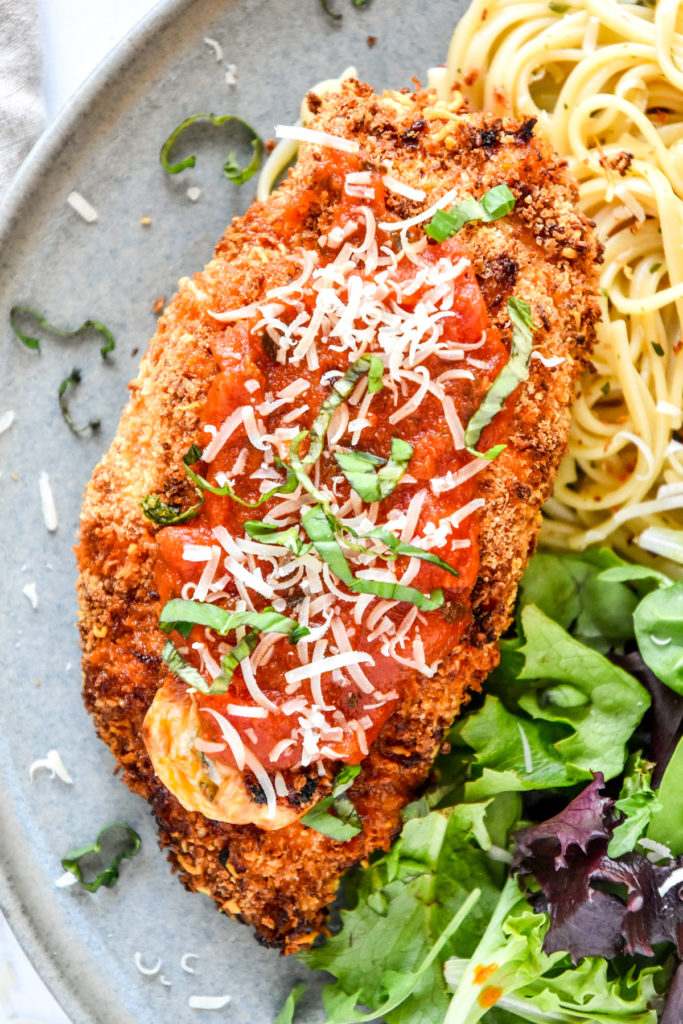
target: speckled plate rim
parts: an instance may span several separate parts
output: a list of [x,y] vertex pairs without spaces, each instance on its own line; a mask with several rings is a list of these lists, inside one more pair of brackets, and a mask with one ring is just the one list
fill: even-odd
[[[160,0],[95,68],[61,110],[30,152],[0,205],[0,249],[10,244],[15,224],[21,219],[25,207],[76,128],[94,104],[101,102],[107,90],[135,59],[136,51],[148,45],[156,33],[162,31],[187,4],[188,0]],[[62,967],[55,963],[49,952],[49,940],[37,930],[30,906],[14,888],[4,865],[0,861],[0,906],[14,934],[43,981],[73,1024],[100,1024],[86,1008]],[[100,1018],[113,1020],[121,1008],[102,1005]],[[4,810],[0,810],[0,822],[4,829],[8,824]]]

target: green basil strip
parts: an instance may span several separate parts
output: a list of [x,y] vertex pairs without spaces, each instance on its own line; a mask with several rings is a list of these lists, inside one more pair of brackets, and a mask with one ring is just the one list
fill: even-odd
[[172,641],[166,640],[161,655],[164,662],[171,671],[191,687],[203,693],[208,694],[210,689],[206,681],[199,671],[187,662],[178,651]]
[[[362,831],[362,820],[351,800],[344,795],[351,786],[361,770],[361,765],[347,765],[336,775],[330,794],[316,803],[300,820],[302,824],[338,841],[347,841]],[[329,813],[330,808],[335,809],[336,817]]]
[[160,615],[159,626],[166,634],[178,628],[179,624],[188,624],[204,626],[223,636],[233,630],[243,627],[254,628],[261,632],[275,632],[289,635],[291,643],[295,643],[310,632],[307,628],[302,626],[295,620],[280,614],[267,607],[263,612],[248,611],[232,612],[211,603],[171,598],[165,605]]
[[470,419],[465,432],[465,443],[468,451],[475,456],[492,459],[505,447],[499,445],[483,454],[474,450],[484,428],[490,424],[497,413],[501,411],[507,399],[522,381],[527,379],[533,343],[532,333],[534,329],[529,305],[523,300],[513,296],[507,300],[507,308],[513,328],[511,350],[509,359],[486,393],[479,407]]
[[253,503],[239,497],[234,491],[230,484],[219,486],[210,484],[204,477],[194,471],[191,466],[201,460],[202,452],[194,443],[182,459],[186,471],[192,481],[199,492],[206,491],[218,496],[228,496],[233,500],[248,508],[257,508],[276,495],[283,495],[292,493],[296,489],[298,482],[297,478],[291,467],[276,457],[274,461],[276,468],[286,472],[286,478],[284,482],[277,485],[263,494]]
[[484,221],[491,222],[500,219],[510,213],[515,208],[515,198],[509,187],[505,184],[499,184],[486,192],[482,197],[480,201],[485,213]]
[[386,465],[386,460],[369,453],[358,451],[345,453],[339,452],[334,454],[335,460],[352,489],[366,502],[371,503],[381,499],[377,467]]
[[246,128],[252,136],[253,157],[248,165],[241,169],[237,163],[235,154],[231,152],[228,156],[224,169],[224,174],[229,180],[238,185],[242,184],[252,177],[259,167],[264,153],[264,146],[263,142],[252,126],[242,119],[234,115],[217,115],[199,113],[188,117],[177,126],[162,146],[160,153],[160,161],[163,168],[168,174],[176,174],[189,167],[195,167],[196,157],[192,155],[174,165],[169,162],[170,152],[178,138],[191,124],[200,119],[207,119],[215,126],[234,121]]
[[[130,859],[138,853],[141,843],[139,834],[125,823],[112,823],[100,831],[94,843],[79,848],[68,853],[61,862],[63,868],[75,875],[82,887],[90,892],[96,892],[102,885],[108,888],[114,885],[119,876],[118,868],[124,858]],[[91,881],[86,881],[85,874],[97,872],[96,877]],[[101,869],[103,859],[109,862],[106,867]]]
[[241,661],[249,657],[257,645],[259,638],[259,630],[253,629],[246,634],[221,660],[221,671],[207,692],[212,695],[225,694],[229,688],[235,670]]
[[312,544],[303,544],[299,537],[299,528],[294,526],[281,530],[274,524],[257,520],[255,521],[245,521],[244,526],[245,531],[249,537],[259,542],[284,547],[297,556],[301,556],[311,550]]
[[363,452],[335,453],[335,459],[345,477],[353,489],[365,501],[369,503],[381,500],[391,494],[404,474],[414,450],[410,444],[399,438],[391,438],[391,458],[387,461],[370,453]]
[[[298,483],[320,503],[329,515],[330,508],[327,498],[313,483],[308,475],[308,468],[316,463],[323,452],[325,439],[331,418],[337,408],[347,399],[362,376],[368,374],[368,390],[374,392],[381,390],[384,366],[379,357],[372,355],[364,355],[352,363],[341,377],[335,381],[332,392],[323,402],[310,430],[300,432],[290,443],[290,467]],[[306,437],[310,437],[309,449],[305,456],[300,455],[301,444]]]
[[302,461],[304,467],[310,466],[316,463],[322,454],[325,439],[331,418],[336,409],[350,396],[356,384],[367,373],[369,377],[368,390],[374,392],[381,390],[384,365],[377,355],[364,355],[350,364],[342,377],[337,379],[333,385],[332,392],[323,402],[319,412],[311,427],[309,449]]
[[322,9],[327,16],[336,21],[342,20],[342,15],[331,10],[329,6],[329,0],[319,0]]
[[[220,672],[209,686],[202,673],[188,663],[170,640],[165,643],[161,655],[169,669],[185,683],[195,689],[213,696],[218,693],[226,693],[232,680],[234,672],[242,661],[251,654],[258,642],[262,630],[252,629],[223,656],[220,665]],[[302,626],[298,626],[297,632],[306,628]],[[185,630],[179,630],[185,637]],[[270,632],[284,632],[282,629]]]
[[290,464],[291,470],[297,482],[323,506],[328,513],[330,512],[329,500],[315,485],[308,474],[306,464],[306,458],[302,459],[299,453],[300,447],[304,439],[309,435],[309,431],[301,431],[290,443]]
[[302,513],[301,522],[306,533],[323,561],[328,564],[335,575],[350,588],[354,582],[355,578],[340,546],[337,540],[334,528],[324,510],[321,506],[313,506]]
[[86,320],[80,327],[72,331],[60,329],[49,323],[42,315],[28,307],[17,305],[10,309],[9,319],[12,330],[25,346],[30,349],[40,351],[40,343],[39,339],[23,333],[17,325],[17,319],[23,316],[32,316],[41,327],[61,337],[68,338],[75,337],[91,329],[101,333],[106,342],[100,348],[101,357],[105,358],[115,347],[115,340],[108,328],[98,321],[90,319]]
[[423,549],[402,541],[389,530],[382,527],[377,527],[368,533],[361,536],[371,538],[377,538],[391,550],[394,558],[403,555],[416,558],[435,565],[456,577],[460,576],[459,571],[437,555]]
[[475,221],[491,222],[497,220],[511,212],[515,205],[515,199],[507,184],[500,184],[487,191],[479,202],[470,196],[448,210],[437,210],[431,220],[425,227],[426,233],[437,242],[442,242],[458,233],[466,224]]
[[433,610],[442,606],[444,602],[444,595],[442,589],[434,590],[428,596],[416,589],[391,581],[377,581],[361,579],[354,576],[335,535],[335,531],[323,508],[319,506],[314,506],[302,514],[302,525],[321,558],[329,565],[333,573],[354,593],[362,593],[414,604],[421,610]]
[[204,497],[196,504],[182,512],[177,507],[164,503],[158,495],[149,494],[142,499],[140,503],[142,511],[146,518],[156,525],[164,526],[180,524],[194,519],[198,514],[204,502]]
[[415,605],[419,610],[428,611],[440,608],[444,603],[444,594],[442,589],[433,589],[428,596],[415,588],[388,581],[357,580],[349,588],[356,593],[370,594],[386,599],[406,602]]
[[99,429],[101,425],[101,421],[97,418],[92,419],[82,426],[76,426],[70,414],[66,394],[70,386],[75,386],[80,383],[82,378],[80,369],[74,367],[69,376],[62,380],[59,386],[58,393],[59,404],[62,416],[71,431],[77,435],[89,430],[95,431]]
[[383,387],[383,380],[384,364],[378,356],[370,355],[370,367],[368,371],[368,387],[367,389],[369,393],[375,393],[381,391]]
[[467,448],[467,451],[472,455],[478,458],[490,461],[494,460],[496,458],[506,449],[507,445],[503,443],[491,447],[491,448],[483,453],[473,448]]

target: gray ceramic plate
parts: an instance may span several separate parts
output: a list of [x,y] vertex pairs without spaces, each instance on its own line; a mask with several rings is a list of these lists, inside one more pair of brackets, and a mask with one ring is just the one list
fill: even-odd
[[[184,892],[157,847],[154,825],[146,806],[113,777],[114,763],[81,704],[73,546],[82,490],[96,460],[112,439],[139,356],[155,327],[154,299],[172,294],[177,278],[204,265],[227,221],[250,203],[253,181],[238,190],[221,177],[225,145],[209,134],[199,140],[197,167],[171,179],[158,167],[159,144],[183,117],[199,111],[233,112],[251,121],[266,138],[277,121],[292,123],[306,88],[353,63],[375,87],[401,87],[445,59],[448,40],[463,4],[456,0],[372,0],[365,9],[345,0],[329,0],[345,17],[337,24],[325,15],[318,0],[168,0],[157,8],[92,76],[31,156],[8,200],[0,232],[0,413],[14,408],[16,421],[0,438],[2,549],[0,641],[4,650],[0,715],[0,769],[4,783],[0,809],[0,901],[17,935],[74,1024],[184,1024],[205,1016],[188,1007],[188,995],[232,993],[230,1008],[212,1016],[239,1024],[268,1024],[305,968],[257,945],[249,931],[218,914],[209,899]],[[129,821],[143,836],[142,854],[124,866],[118,886],[92,895],[76,888],[56,889],[61,856],[114,820]],[[27,303],[64,327],[94,316],[112,328],[118,345],[106,365],[100,361],[96,335],[65,342],[41,331],[42,353],[26,350],[9,331],[8,310],[14,303]],[[59,417],[57,385],[76,365],[83,370],[83,383],[74,397],[73,415],[82,421],[97,413],[103,422],[98,436],[75,438]],[[68,786],[41,773],[29,784],[28,765],[57,747],[76,784]],[[42,471],[49,473],[59,516],[59,530],[49,535],[42,520],[37,482]],[[75,188],[100,212],[98,222],[87,225],[64,202]],[[139,974],[133,963],[137,950],[151,963],[160,956],[168,986]],[[311,1023],[321,1019],[313,990],[300,1016]],[[188,951],[200,956],[193,976],[181,970],[181,957]],[[226,59],[219,64],[202,38],[218,39]],[[237,85],[225,85],[226,62],[238,65]],[[35,582],[39,606],[34,610],[22,589]],[[185,192],[190,185],[202,189],[199,201],[191,204]]]

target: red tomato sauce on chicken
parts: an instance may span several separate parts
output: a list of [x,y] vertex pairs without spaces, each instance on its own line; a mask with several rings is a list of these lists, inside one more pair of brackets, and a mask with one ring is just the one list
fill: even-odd
[[[332,387],[326,372],[347,370],[348,354],[317,344],[318,368],[309,370],[306,360],[278,362],[264,343],[257,313],[218,332],[211,347],[220,370],[212,381],[201,414],[201,425],[217,428],[240,406],[266,404],[295,381],[306,380],[309,388],[292,402],[260,416],[267,434],[292,422],[293,409],[301,409],[294,422],[298,430],[310,429]],[[388,385],[385,374],[385,386],[373,396],[357,448],[388,460],[393,436],[409,442],[415,449],[407,469],[410,482],[402,481],[378,506],[377,523],[386,523],[390,513],[405,513],[417,492],[427,489],[415,532],[423,536],[473,499],[480,475],[476,474],[444,493],[433,494],[429,482],[473,463],[473,456],[464,449],[456,452],[441,400],[429,391],[415,410],[392,425],[390,417],[419,387],[413,382],[405,395]],[[443,385],[464,427],[479,406],[486,391],[509,358],[498,331],[490,325],[487,309],[470,262],[454,280],[452,304],[443,318],[441,341],[453,347],[463,346],[464,357],[455,363],[430,354],[423,364],[433,382],[445,374]],[[470,594],[479,570],[478,509],[453,528],[442,547],[430,549],[457,570],[458,577],[422,560],[409,585],[426,593],[442,587],[445,601],[441,608],[416,614],[427,664],[440,661],[448,655],[470,621]],[[284,635],[275,640],[266,661],[257,668],[260,689],[276,708],[263,717],[246,718],[229,712],[229,706],[254,704],[241,667],[236,668],[228,692],[222,695],[195,694],[200,708],[211,708],[224,714],[269,772],[301,764],[301,742],[289,746],[272,759],[273,747],[291,735],[293,716],[280,710],[292,700],[284,674],[300,665],[295,649]],[[365,743],[371,744],[391,713],[407,681],[416,672],[384,653],[382,636],[373,638],[373,610],[382,598],[376,598],[356,621],[356,598],[338,580],[335,587],[349,598],[336,600],[336,609],[355,651],[367,652],[375,662],[361,667],[377,692],[397,694],[378,707],[376,694],[360,692],[333,673],[322,675],[321,687],[327,707],[339,710],[347,722],[364,719]],[[216,545],[212,529],[223,526],[232,537],[244,537],[244,522],[262,518],[287,496],[273,497],[254,510],[229,498],[207,493],[199,515],[189,523],[167,527],[158,532],[156,577],[161,603],[188,593],[188,584],[196,582],[202,567],[182,557],[187,545]],[[193,467],[213,483],[223,472],[243,500],[254,502],[261,496],[263,480],[251,476],[262,464],[263,452],[250,444],[243,430],[236,430],[211,462]],[[321,161],[320,175],[341,197],[335,208],[334,227],[352,232],[347,236],[357,246],[365,233],[358,198],[344,193],[344,174],[358,169],[353,157],[338,159]],[[456,239],[427,246],[418,256],[422,265],[467,260],[467,252]],[[339,760],[357,764],[364,756],[362,737],[352,731],[335,748]],[[384,212],[383,185],[376,174],[361,201],[380,222]],[[186,658],[196,666],[191,643],[206,643],[215,661],[221,660],[217,637],[210,644],[203,628],[195,627],[187,641],[172,633],[174,641],[191,649]],[[482,434],[480,452],[505,439],[508,416],[505,409]],[[290,208],[281,225],[283,238],[298,228],[317,192]],[[341,475],[327,445],[319,461],[319,479],[323,484]],[[397,629],[414,606],[401,600],[384,613]],[[405,285],[415,280],[418,267],[404,257],[395,277]],[[425,284],[402,297],[402,309],[413,311],[429,289]],[[240,594],[232,577],[225,585],[221,606],[232,609]],[[213,743],[222,737],[212,715],[203,714],[204,738]],[[287,593],[285,615],[296,619],[300,592]],[[349,498],[350,485],[344,480],[335,484],[340,505]],[[252,594],[257,610],[272,606],[272,600]],[[395,564],[399,580],[410,560],[402,555]],[[234,764],[230,747],[211,757]],[[311,312],[315,295],[304,288],[301,298]],[[378,231],[379,244],[391,246],[395,237]],[[337,256],[334,250],[319,256],[319,267]],[[298,692],[311,700],[309,679]],[[350,426],[341,441],[350,447]],[[241,474],[233,475],[240,458],[244,463]],[[357,405],[350,410],[350,420],[357,414]],[[234,306],[244,302],[236,293]]]

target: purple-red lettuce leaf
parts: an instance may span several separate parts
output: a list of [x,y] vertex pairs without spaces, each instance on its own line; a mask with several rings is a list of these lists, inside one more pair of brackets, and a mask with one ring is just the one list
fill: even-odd
[[676,944],[680,956],[683,945],[683,857],[657,866],[641,853],[631,852],[613,860],[606,852],[617,821],[613,800],[601,794],[603,779],[598,773],[592,783],[559,814],[539,825],[531,826],[517,833],[513,867],[528,894],[529,902],[537,912],[548,912],[551,921],[544,942],[545,953],[567,950],[575,962],[585,956],[613,957],[621,953],[652,955],[652,943],[667,941]]
[[667,996],[665,1007],[660,1020],[660,1024],[679,1024],[683,1019],[683,964],[680,964],[675,974]]

